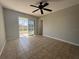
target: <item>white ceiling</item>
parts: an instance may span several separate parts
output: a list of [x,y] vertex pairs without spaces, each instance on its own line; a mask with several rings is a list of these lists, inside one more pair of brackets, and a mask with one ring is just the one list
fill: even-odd
[[[40,13],[40,11],[33,13],[31,12],[37,8],[35,8],[30,6],[31,4],[35,5],[39,5],[37,4],[41,1],[39,0],[0,0],[0,2],[2,5],[3,6],[10,9],[21,12],[25,13],[36,16],[42,16]],[[52,9],[53,11],[52,12],[55,12],[62,9],[69,7],[73,5],[75,5],[79,3],[79,0],[46,0],[50,3],[49,4],[46,8]],[[50,12],[44,11],[44,15],[51,13]]]

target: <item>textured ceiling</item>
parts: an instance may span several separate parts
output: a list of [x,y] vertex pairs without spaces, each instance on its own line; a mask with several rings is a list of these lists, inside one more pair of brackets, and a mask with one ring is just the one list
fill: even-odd
[[[5,7],[6,8],[7,8],[17,11],[25,13],[36,16],[40,17],[38,16],[44,16],[40,14],[40,11],[38,11],[34,13],[31,12],[37,8],[35,8],[30,6],[31,4],[36,5],[38,5],[41,0],[5,0],[0,0],[1,5]],[[79,3],[79,0],[42,0],[43,1],[48,1],[49,3],[49,4],[46,8],[52,9],[53,11],[51,13],[55,12],[62,9],[75,5]],[[44,15],[49,14],[51,12],[44,11]]]

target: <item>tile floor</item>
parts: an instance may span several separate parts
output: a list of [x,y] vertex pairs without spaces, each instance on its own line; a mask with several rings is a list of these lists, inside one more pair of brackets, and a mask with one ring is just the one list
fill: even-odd
[[57,40],[46,37],[40,36],[32,36],[30,37],[22,37],[19,39],[8,41],[7,42],[3,52],[1,56],[0,55],[0,59],[79,59],[79,47],[75,46],[65,43],[61,42]]

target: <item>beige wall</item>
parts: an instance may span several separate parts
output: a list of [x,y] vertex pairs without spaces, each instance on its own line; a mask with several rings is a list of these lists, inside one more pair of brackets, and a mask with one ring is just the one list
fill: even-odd
[[0,56],[1,54],[6,40],[5,39],[5,32],[4,25],[3,12],[1,5],[0,8]]
[[44,36],[48,36],[60,39],[74,43],[79,44],[79,5],[74,5],[76,6],[73,6],[69,8],[64,9],[53,13],[42,17],[40,19],[44,20],[43,21],[43,34]]
[[[19,37],[19,29],[18,18],[21,17],[25,17],[29,19],[36,20],[37,20],[37,18],[33,16],[22,13],[8,9],[4,8],[4,15],[5,21],[6,33],[7,40],[11,40],[15,39]],[[36,28],[36,27],[35,26],[35,28]],[[36,34],[36,31],[35,32]]]

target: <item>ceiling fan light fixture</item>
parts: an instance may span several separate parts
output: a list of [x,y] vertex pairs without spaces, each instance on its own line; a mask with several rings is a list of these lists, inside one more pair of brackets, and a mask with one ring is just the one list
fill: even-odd
[[[33,5],[30,5],[30,6],[38,8],[39,9],[34,10],[32,13],[36,12],[36,11],[40,10],[41,14],[44,14],[43,10],[51,12],[53,10],[45,8],[43,8],[49,5],[49,3],[45,2],[46,3],[42,2],[39,2],[41,3],[37,6]],[[44,4],[43,5],[43,3],[44,3]]]

